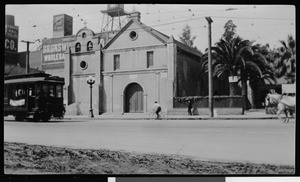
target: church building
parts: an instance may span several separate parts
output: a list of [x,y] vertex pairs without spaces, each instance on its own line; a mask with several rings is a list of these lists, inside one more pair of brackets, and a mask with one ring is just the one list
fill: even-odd
[[200,52],[188,46],[177,41],[172,36],[168,36],[140,22],[140,15],[137,11],[137,16],[129,21],[103,48],[103,75],[104,85],[103,96],[104,112],[120,114],[127,113],[146,113],[152,110],[155,101],[161,104],[163,109],[166,112],[173,109],[173,97],[178,96],[196,96],[200,91],[200,84],[197,76],[200,69]]

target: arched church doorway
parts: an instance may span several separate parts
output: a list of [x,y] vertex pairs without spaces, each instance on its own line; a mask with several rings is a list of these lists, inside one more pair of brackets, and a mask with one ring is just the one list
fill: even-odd
[[124,102],[125,102],[124,107],[125,107],[124,109],[125,113],[142,113],[143,111],[143,90],[141,86],[139,84],[135,83],[131,83],[125,88],[124,97],[125,95]]

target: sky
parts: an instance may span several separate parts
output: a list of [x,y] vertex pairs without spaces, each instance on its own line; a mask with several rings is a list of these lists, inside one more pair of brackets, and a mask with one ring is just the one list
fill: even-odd
[[[189,25],[192,30],[192,36],[197,36],[193,43],[203,53],[208,46],[208,23],[205,17],[210,17],[213,21],[211,25],[212,44],[215,44],[221,37],[224,32],[224,25],[228,20],[232,20],[237,27],[235,33],[244,39],[252,40],[263,45],[267,43],[272,47],[278,47],[281,45],[279,40],[287,40],[288,35],[292,35],[296,40],[295,27],[295,5],[250,5],[243,5],[189,4],[125,4],[124,8],[126,12],[139,11],[141,14],[141,22],[169,36],[173,35],[175,39],[179,40],[179,37],[185,25]],[[5,7],[6,14],[15,16],[15,25],[19,27],[19,37],[18,52],[26,51],[26,44],[19,41],[23,40],[28,41],[34,41],[38,39],[49,38],[53,38],[53,15],[66,14],[73,17],[73,34],[77,34],[75,33],[85,26],[84,21],[86,21],[86,26],[96,33],[100,33],[103,22],[104,14],[100,12],[107,9],[107,4],[61,4],[57,5],[51,4],[7,4]],[[41,43],[37,42],[34,44],[30,44],[30,50],[36,50]]]

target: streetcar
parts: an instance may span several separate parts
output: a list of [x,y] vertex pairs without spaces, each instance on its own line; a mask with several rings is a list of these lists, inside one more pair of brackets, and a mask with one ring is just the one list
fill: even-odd
[[4,83],[4,116],[13,115],[17,121],[23,121],[21,120],[32,118],[37,121],[41,120],[46,122],[52,118],[50,117],[63,118],[65,113],[65,108],[63,100],[63,94],[64,78],[56,76],[52,76],[43,72],[39,72],[37,73],[32,73],[20,75],[5,76]]

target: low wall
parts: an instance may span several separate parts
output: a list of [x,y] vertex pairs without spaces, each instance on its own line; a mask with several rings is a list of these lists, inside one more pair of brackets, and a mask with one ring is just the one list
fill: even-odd
[[[208,101],[209,97],[207,96],[192,96],[190,97],[174,97],[174,108],[187,108],[188,104],[188,101],[191,100],[193,101],[193,107],[202,108],[207,108],[209,105]],[[236,108],[243,107],[242,102],[243,102],[242,97],[243,96],[215,96],[213,97],[214,103],[214,107],[225,108]]]
[[[214,96],[213,98],[214,102],[213,107],[217,110],[219,114],[243,114],[243,103],[242,96]],[[192,107],[197,110],[197,112],[204,114],[208,114],[209,112],[208,108],[209,106],[208,99],[210,98],[207,96],[192,96],[190,97],[174,97],[174,103],[173,107],[175,110],[178,109],[183,109],[183,108],[187,109],[189,100],[192,100],[193,104]]]

